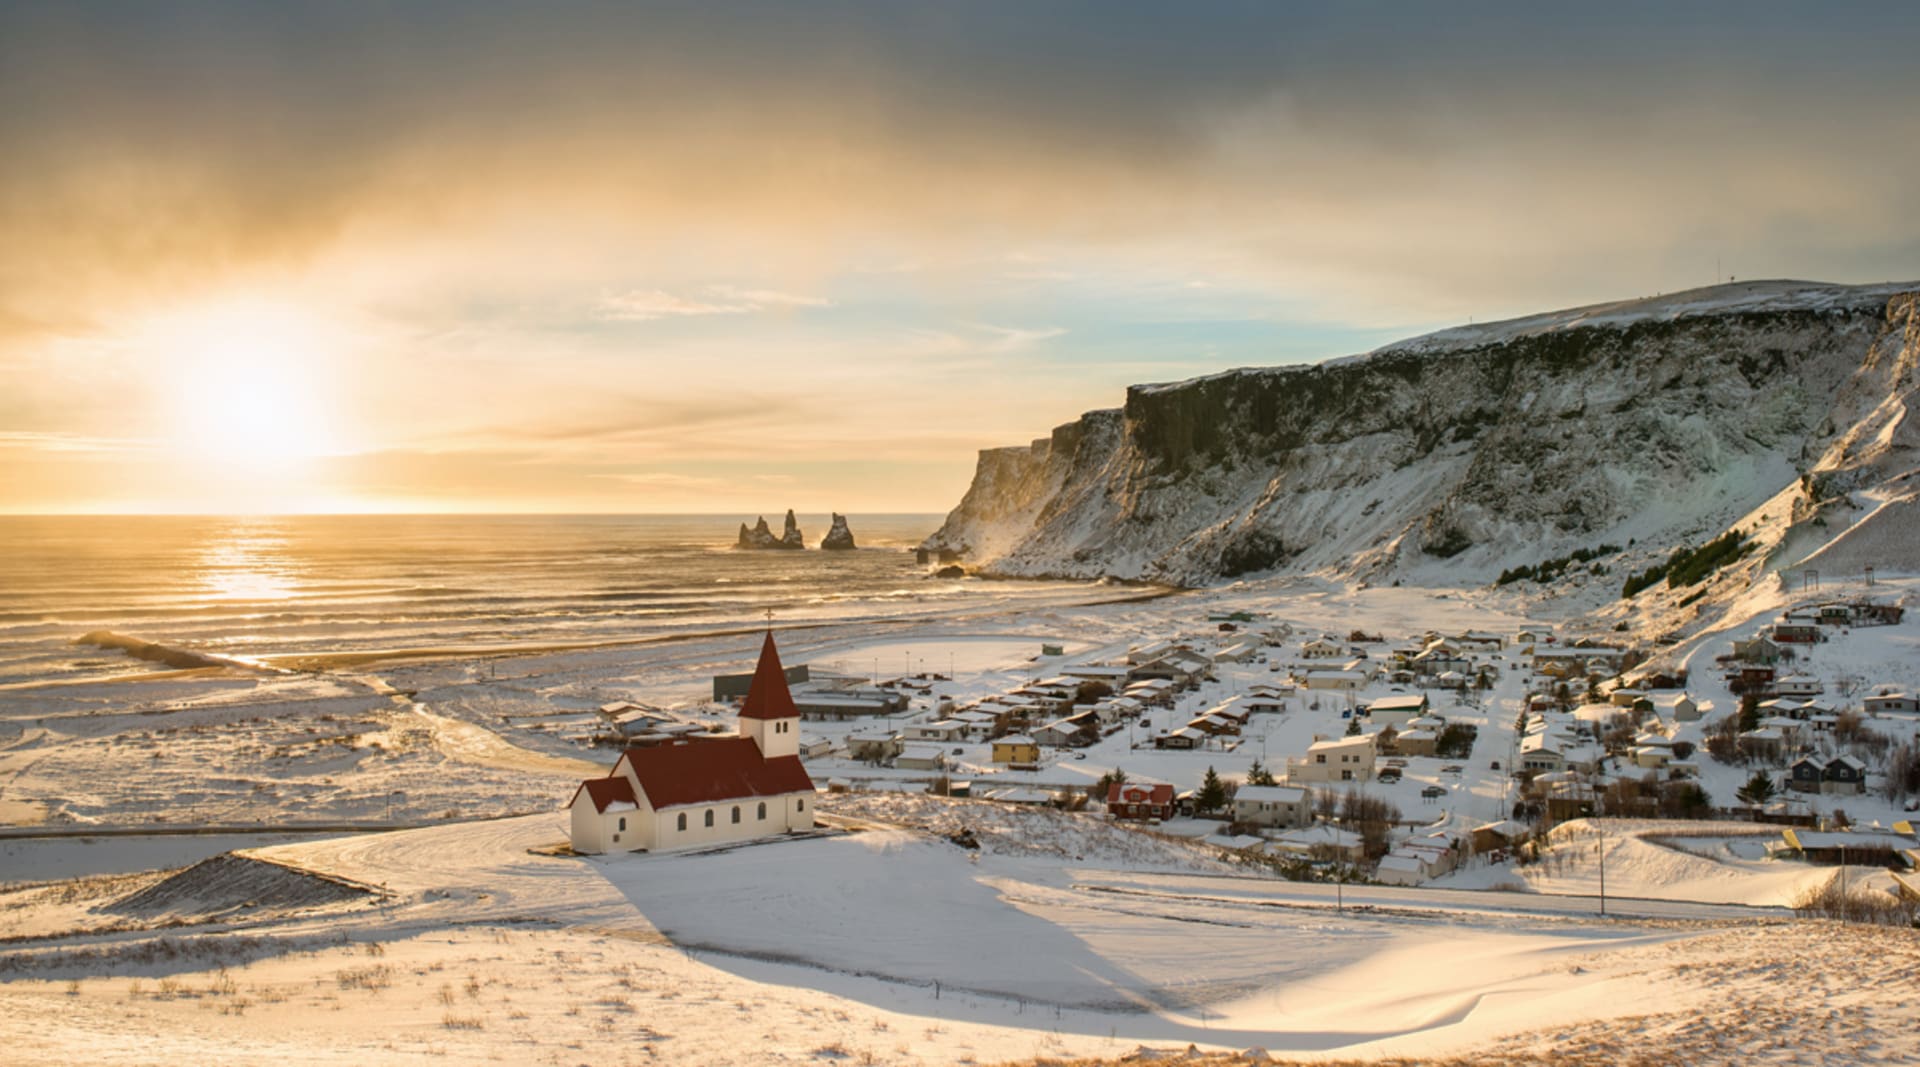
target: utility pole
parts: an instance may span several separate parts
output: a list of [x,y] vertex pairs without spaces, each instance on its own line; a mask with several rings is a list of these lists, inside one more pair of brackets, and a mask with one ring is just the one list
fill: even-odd
[[1600,904],[1600,915],[1605,916],[1606,891],[1605,886],[1605,839],[1604,830],[1596,824],[1596,830],[1599,835]]

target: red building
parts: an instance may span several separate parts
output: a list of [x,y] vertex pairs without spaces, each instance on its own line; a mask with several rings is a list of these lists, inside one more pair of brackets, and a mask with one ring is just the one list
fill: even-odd
[[1118,782],[1110,784],[1107,802],[1109,816],[1119,819],[1140,820],[1170,818],[1175,812],[1175,794],[1173,785]]

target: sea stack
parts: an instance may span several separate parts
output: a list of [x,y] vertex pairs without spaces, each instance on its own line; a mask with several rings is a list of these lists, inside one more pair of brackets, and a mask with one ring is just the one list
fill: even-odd
[[838,513],[833,513],[831,528],[820,545],[821,549],[837,551],[853,550],[857,547],[845,517]]
[[759,517],[754,527],[750,528],[743,523],[740,528],[736,547],[743,549],[797,550],[804,548],[804,540],[793,512],[789,510],[786,516],[784,533],[776,538],[764,516]]

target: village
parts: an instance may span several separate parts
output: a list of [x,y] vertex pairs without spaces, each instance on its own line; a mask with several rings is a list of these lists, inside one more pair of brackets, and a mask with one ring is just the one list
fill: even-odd
[[[1022,662],[965,677],[924,671],[885,677],[781,663],[770,629],[755,673],[714,676],[711,701],[685,712],[622,701],[601,706],[598,740],[625,750],[609,780],[585,782],[571,803],[578,851],[620,850],[603,821],[685,792],[679,771],[712,778],[706,754],[746,736],[786,768],[764,788],[743,773],[700,788],[699,825],[647,835],[643,847],[665,850],[813,827],[812,819],[766,818],[766,797],[787,809],[807,793],[916,793],[1091,812],[1121,825],[1187,838],[1294,878],[1406,885],[1487,883],[1486,870],[1523,867],[1553,848],[1555,826],[1583,819],[1732,820],[1780,827],[1770,858],[1834,864],[1844,852],[1886,859],[1889,906],[1920,904],[1920,843],[1906,814],[1920,806],[1919,711],[1910,689],[1864,672],[1860,655],[1832,654],[1854,643],[1871,663],[1873,633],[1907,633],[1902,606],[1863,596],[1798,604],[1731,641],[1703,641],[1686,654],[1636,647],[1614,635],[1540,626],[1399,634],[1318,632],[1254,610],[1212,611],[1175,634],[1075,649],[1044,641]],[[760,813],[743,821],[736,800],[750,801]],[[647,786],[634,770],[645,763],[659,784]],[[768,728],[769,701],[781,720]]]

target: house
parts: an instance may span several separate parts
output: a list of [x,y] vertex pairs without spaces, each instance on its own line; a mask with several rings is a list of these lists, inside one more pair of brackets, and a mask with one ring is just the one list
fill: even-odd
[[1822,832],[1791,827],[1781,832],[1786,845],[1811,863],[1892,866],[1896,856],[1912,846],[1912,839],[1906,835],[1880,832]]
[[1429,701],[1424,693],[1414,694],[1395,694],[1376,699],[1367,706],[1367,714],[1372,721],[1380,725],[1404,726],[1412,720],[1425,715],[1429,709]]
[[1361,835],[1326,824],[1321,824],[1287,831],[1274,836],[1269,845],[1269,850],[1280,854],[1317,860],[1330,860],[1348,863],[1359,863],[1364,857],[1364,842]]
[[1464,655],[1441,642],[1435,642],[1413,658],[1410,664],[1417,673],[1424,676],[1435,676],[1450,671],[1465,673],[1472,669],[1471,661]]
[[893,767],[900,769],[923,770],[937,770],[945,766],[946,760],[942,747],[936,744],[910,743],[902,746],[900,751],[893,761]]
[[793,695],[794,703],[802,718],[811,721],[837,721],[889,715],[905,709],[909,701],[905,695],[869,686],[850,689],[805,689]]
[[1062,676],[1079,681],[1097,681],[1116,687],[1123,686],[1131,677],[1131,668],[1126,665],[1085,665],[1060,668]]
[[878,763],[887,761],[898,755],[903,746],[899,735],[891,731],[880,730],[849,733],[846,740],[848,757],[855,760]]
[[798,746],[798,754],[805,759],[813,759],[827,756],[831,752],[832,744],[828,739],[816,735],[802,734]]
[[1825,640],[1825,636],[1818,624],[1813,622],[1782,622],[1771,627],[1770,634],[1772,641],[1778,644],[1815,644]]
[[1098,739],[1097,716],[1091,710],[1053,721],[1033,731],[1033,740],[1040,745],[1051,747],[1079,747],[1089,744]]
[[1310,745],[1305,758],[1287,760],[1287,776],[1289,783],[1318,783],[1340,781],[1365,781],[1373,776],[1375,757],[1374,740],[1363,735],[1315,741]]
[[1776,664],[1780,658],[1781,652],[1779,645],[1762,636],[1746,641],[1734,641],[1732,657],[1743,662],[1770,666]]
[[1132,677],[1142,680],[1160,679],[1172,683],[1175,688],[1188,688],[1209,673],[1213,663],[1207,658],[1186,650],[1179,650],[1157,659],[1134,667]]
[[1520,742],[1520,766],[1522,770],[1545,773],[1556,773],[1566,770],[1567,764],[1559,739],[1549,732],[1543,731],[1527,735]]
[[995,739],[992,743],[991,752],[991,762],[1016,766],[1032,766],[1040,761],[1040,747],[1031,736],[1016,734]]
[[1345,659],[1350,654],[1346,646],[1323,638],[1316,638],[1307,642],[1302,646],[1301,655],[1307,659]]
[[1244,640],[1227,646],[1218,651],[1215,655],[1216,662],[1240,664],[1250,661],[1258,654],[1263,646],[1258,640]]
[[943,719],[933,722],[910,725],[905,728],[906,739],[913,741],[931,741],[949,744],[965,740],[967,735],[967,724],[953,719]]
[[1269,827],[1297,827],[1309,825],[1312,821],[1311,798],[1308,789],[1289,786],[1269,786],[1241,785],[1231,802],[1234,821]]
[[1773,689],[1777,695],[1783,697],[1810,697],[1819,695],[1824,692],[1823,682],[1816,678],[1799,673],[1776,678]]
[[1883,690],[1881,692],[1863,698],[1863,707],[1869,715],[1878,715],[1890,713],[1912,714],[1920,712],[1920,702],[1912,695],[1903,692]]
[[1753,730],[1741,732],[1738,736],[1739,749],[1754,758],[1776,762],[1784,756],[1787,746],[1787,738],[1778,728],[1762,727]]
[[1173,652],[1177,646],[1168,641],[1160,640],[1130,648],[1126,658],[1127,665],[1138,665],[1151,662]]
[[1170,706],[1175,698],[1176,688],[1172,682],[1164,679],[1146,679],[1129,684],[1123,694],[1147,706]]
[[1688,722],[1697,721],[1701,717],[1699,704],[1685,691],[1675,693],[1661,693],[1651,697],[1655,711],[1661,718],[1675,722]]
[[1109,783],[1107,799],[1108,814],[1116,819],[1139,820],[1162,820],[1173,817],[1176,794],[1172,785],[1125,782]]
[[1250,693],[1239,698],[1241,708],[1249,714],[1284,713],[1287,709],[1285,700],[1277,695],[1268,695],[1251,691]]
[[1454,866],[1452,849],[1444,843],[1424,840],[1417,842],[1402,842],[1376,863],[1375,880],[1388,885],[1418,885],[1451,871]]
[[1238,736],[1241,732],[1241,723],[1228,716],[1215,713],[1210,713],[1191,720],[1187,726],[1211,737],[1228,736]]
[[576,852],[659,851],[750,839],[812,829],[814,787],[799,758],[799,718],[769,630],[740,715],[740,734],[674,741],[624,750],[607,777],[582,781],[568,804],[571,845]]
[[1349,691],[1361,688],[1367,682],[1367,675],[1363,671],[1338,668],[1334,669],[1313,668],[1308,671],[1305,680],[1306,687],[1311,690],[1344,690]]
[[1853,756],[1844,754],[1828,758],[1808,756],[1795,761],[1790,768],[1787,783],[1793,791],[1831,795],[1857,795],[1865,792],[1867,768],[1864,762]]
[[1193,749],[1201,747],[1209,735],[1191,726],[1154,737],[1153,741],[1155,748],[1168,749]]
[[1474,826],[1469,833],[1469,840],[1472,851],[1477,854],[1511,848],[1513,844],[1525,839],[1530,831],[1525,825],[1505,820]]
[[1417,756],[1432,757],[1437,755],[1438,734],[1430,729],[1411,728],[1398,732],[1395,739],[1395,747],[1400,755],[1410,757]]

